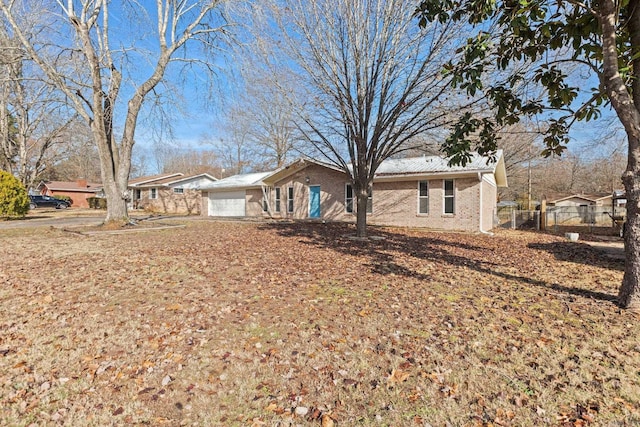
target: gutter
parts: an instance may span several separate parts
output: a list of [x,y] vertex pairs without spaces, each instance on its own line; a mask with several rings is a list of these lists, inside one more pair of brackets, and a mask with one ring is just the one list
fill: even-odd
[[419,172],[421,173],[413,172],[404,173],[384,174],[376,174],[373,179],[373,182],[395,181],[408,180],[423,178],[436,178],[441,179],[463,177],[472,177],[475,175],[479,175],[487,173],[493,173],[493,170],[483,169],[477,169],[473,170],[453,171],[425,172]]

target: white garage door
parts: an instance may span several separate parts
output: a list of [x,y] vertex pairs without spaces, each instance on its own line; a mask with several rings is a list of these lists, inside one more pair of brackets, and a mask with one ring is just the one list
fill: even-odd
[[245,216],[245,191],[221,192],[209,192],[209,216],[231,216],[240,217]]

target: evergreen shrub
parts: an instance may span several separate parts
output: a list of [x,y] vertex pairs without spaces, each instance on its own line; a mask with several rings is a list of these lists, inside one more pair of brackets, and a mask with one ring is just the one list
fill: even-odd
[[20,181],[10,173],[0,170],[0,218],[9,218],[24,217],[28,211],[30,201],[26,190]]

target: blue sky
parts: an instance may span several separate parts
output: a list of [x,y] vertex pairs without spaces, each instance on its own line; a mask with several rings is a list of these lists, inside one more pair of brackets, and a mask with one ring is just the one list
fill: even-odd
[[[207,77],[196,68],[191,72],[181,76],[178,64],[173,64],[167,73],[167,79],[176,82],[175,87],[164,91],[164,95],[169,99],[176,100],[177,106],[169,105],[170,120],[173,128],[173,139],[168,139],[165,133],[163,140],[173,146],[188,149],[202,149],[209,150],[213,146],[201,144],[203,139],[217,141],[225,135],[220,128],[224,113],[234,92],[231,81],[227,77],[232,71],[232,58],[215,57],[208,60],[218,69],[211,79]],[[593,141],[610,122],[601,120],[576,124],[571,134],[570,151],[586,153],[584,147],[591,146]],[[142,119],[136,134],[136,142],[141,150],[153,149],[154,145],[158,143],[158,125],[154,126]],[[119,2],[111,2],[111,12],[115,25],[132,26],[131,21],[127,18],[122,10],[114,9]],[[150,66],[134,67],[130,76],[139,81],[150,72]],[[137,45],[153,51],[156,42],[151,31],[148,31],[146,41],[138,41]],[[192,43],[188,48],[189,53],[200,59],[205,59]],[[141,3],[148,6],[148,10],[155,11],[155,3],[150,0],[145,0]],[[609,147],[603,146],[601,151],[589,148],[596,155],[606,152]],[[150,25],[155,25],[155,17],[148,16]],[[128,46],[129,40],[113,40]],[[136,63],[146,65],[143,60]]]

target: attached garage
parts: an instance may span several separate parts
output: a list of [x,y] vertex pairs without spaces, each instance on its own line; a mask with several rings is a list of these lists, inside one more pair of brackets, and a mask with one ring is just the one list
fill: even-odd
[[201,187],[203,194],[203,214],[207,216],[222,217],[238,217],[253,216],[255,211],[261,212],[261,199],[263,184],[262,179],[272,173],[270,172],[265,172],[230,176],[206,186]]
[[209,198],[208,214],[209,216],[232,217],[241,217],[245,216],[245,190],[240,191],[220,192],[209,192]]

